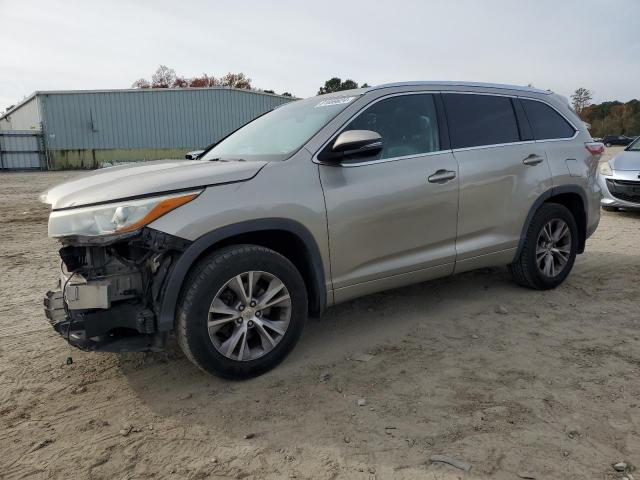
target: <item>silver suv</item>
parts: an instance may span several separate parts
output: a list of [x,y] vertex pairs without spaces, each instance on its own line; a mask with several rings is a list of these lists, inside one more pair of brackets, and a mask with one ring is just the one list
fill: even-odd
[[196,160],[150,162],[103,169],[55,187],[42,196],[52,207],[48,234],[61,242],[62,274],[59,290],[46,293],[44,311],[56,330],[72,344],[82,349],[105,351],[160,350],[172,330],[188,358],[205,371],[234,379],[257,375],[277,365],[297,343],[308,315],[319,316],[326,307],[371,293],[488,266],[508,265],[517,283],[534,289],[551,289],[563,282],[599,221],[600,188],[596,172],[603,145],[592,140],[582,121],[569,109],[566,99],[550,92],[514,86],[452,82],[421,82],[393,84],[330,94],[289,103],[259,117],[212,146]]

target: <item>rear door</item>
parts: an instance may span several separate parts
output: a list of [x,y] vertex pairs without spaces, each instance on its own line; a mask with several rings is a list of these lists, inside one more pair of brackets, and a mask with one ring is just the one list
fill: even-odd
[[454,265],[458,202],[458,165],[449,148],[445,121],[439,122],[436,104],[440,99],[437,94],[397,94],[382,98],[366,107],[342,130],[374,130],[382,136],[384,148],[377,156],[344,161],[338,165],[320,164],[319,170],[326,203],[331,255],[331,269],[336,302],[374,291],[451,273]]
[[459,165],[460,181],[460,198],[459,203],[456,271],[493,264],[497,258],[488,254],[498,254],[500,261],[509,261],[518,244],[526,217],[534,203],[541,194],[552,187],[552,179],[544,148],[534,142],[530,127],[516,98],[500,95],[468,93],[445,93],[443,97],[448,120],[453,153]]

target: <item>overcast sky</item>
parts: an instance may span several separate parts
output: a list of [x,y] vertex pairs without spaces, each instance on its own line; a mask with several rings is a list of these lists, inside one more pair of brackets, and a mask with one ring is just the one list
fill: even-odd
[[595,101],[640,98],[640,0],[440,0],[407,1],[403,0],[290,2],[245,0],[241,2],[191,1],[60,1],[0,0],[0,111],[36,90],[71,89],[127,88],[139,77],[149,77],[161,63],[188,77],[204,73],[220,76],[229,71],[247,73],[255,87],[290,92],[299,97],[313,96],[324,81],[333,76],[374,84],[407,80],[466,80],[533,85],[569,96],[580,85],[593,90]]

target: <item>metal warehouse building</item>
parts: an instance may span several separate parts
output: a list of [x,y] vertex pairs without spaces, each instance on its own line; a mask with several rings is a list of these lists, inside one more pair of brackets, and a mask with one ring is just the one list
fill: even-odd
[[207,88],[64,91],[46,91],[36,92],[0,117],[0,169],[27,169],[96,168],[104,162],[134,161],[173,158],[183,158],[186,151],[201,148],[214,142],[256,117],[284,103],[289,102],[292,98],[254,91],[219,87]]

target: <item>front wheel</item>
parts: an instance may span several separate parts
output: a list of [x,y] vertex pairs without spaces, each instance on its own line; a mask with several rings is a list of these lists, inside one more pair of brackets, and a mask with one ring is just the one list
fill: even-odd
[[571,212],[562,205],[550,203],[543,205],[536,211],[527,231],[522,251],[516,260],[509,266],[513,277],[518,284],[531,288],[544,290],[555,288],[565,280],[573,267],[578,247],[578,232],[576,222]]
[[304,281],[296,268],[287,258],[268,248],[250,245],[240,245],[223,248],[202,259],[190,273],[184,285],[177,311],[177,333],[179,344],[188,358],[204,371],[226,378],[239,379],[258,375],[272,368],[282,361],[299,339],[307,317],[307,296]]

